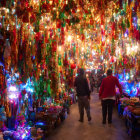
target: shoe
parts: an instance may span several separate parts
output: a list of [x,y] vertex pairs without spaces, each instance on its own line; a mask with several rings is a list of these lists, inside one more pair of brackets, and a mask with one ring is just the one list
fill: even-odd
[[89,123],[91,121],[91,117],[89,117],[88,119]]
[[83,120],[79,119],[79,122],[83,122]]

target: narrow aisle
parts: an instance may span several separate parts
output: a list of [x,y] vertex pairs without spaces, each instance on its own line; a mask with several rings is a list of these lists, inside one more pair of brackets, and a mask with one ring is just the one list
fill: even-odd
[[55,129],[49,138],[45,139],[48,140],[128,140],[130,139],[126,132],[126,127],[125,129],[124,121],[118,117],[117,112],[118,111],[114,111],[113,118],[113,125],[111,128],[107,125],[104,127],[101,123],[102,119],[101,112],[101,104],[98,98],[98,94],[92,94],[91,101],[91,113],[92,119],[91,123],[88,123],[87,118],[85,113],[84,123],[81,123],[77,120],[79,119],[78,108],[77,104],[72,105],[71,108],[70,114],[69,114],[67,119],[59,127]]

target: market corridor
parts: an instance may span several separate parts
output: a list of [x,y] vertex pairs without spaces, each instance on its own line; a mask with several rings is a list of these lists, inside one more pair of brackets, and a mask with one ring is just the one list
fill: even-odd
[[88,123],[86,116],[86,113],[85,116],[84,123],[82,123],[78,122],[79,117],[78,113],[78,109],[77,104],[72,105],[71,108],[70,114],[69,114],[67,119],[65,120],[63,124],[54,130],[53,133],[45,140],[128,140],[130,139],[127,133],[126,134],[126,129],[124,123],[124,121],[120,118],[118,116],[117,111],[114,111],[113,120],[113,125],[111,128],[107,125],[104,127],[101,123],[101,106],[100,102],[98,98],[98,94],[93,93],[91,99],[91,111],[92,119],[91,123]]

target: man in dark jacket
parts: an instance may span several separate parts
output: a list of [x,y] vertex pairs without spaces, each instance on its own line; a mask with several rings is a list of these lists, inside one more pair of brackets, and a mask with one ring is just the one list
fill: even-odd
[[80,68],[82,69],[79,69],[79,73],[74,82],[74,86],[76,89],[77,94],[78,98],[78,105],[79,109],[80,117],[79,121],[82,122],[83,122],[84,116],[84,108],[85,108],[87,115],[88,121],[91,121],[90,109],[90,105],[89,101],[90,97],[90,92],[87,79],[86,78],[84,75],[84,69]]
[[113,106],[115,102],[115,98],[116,94],[115,89],[116,91],[115,87],[116,85],[119,89],[119,91],[122,95],[122,89],[120,84],[119,83],[118,79],[116,77],[112,76],[112,71],[113,70],[109,69],[107,71],[107,77],[103,79],[101,85],[99,93],[99,98],[101,99],[102,107],[103,122],[101,123],[106,124],[106,119],[107,113],[108,111],[108,123],[111,124],[112,124],[112,118]]

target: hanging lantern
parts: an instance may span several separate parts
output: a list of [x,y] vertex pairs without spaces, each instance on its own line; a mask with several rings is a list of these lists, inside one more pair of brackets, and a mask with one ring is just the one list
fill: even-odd
[[39,41],[41,37],[41,36],[40,32],[37,32],[35,36],[36,41]]
[[59,28],[60,30],[61,26],[61,20],[57,20],[57,26],[56,24],[57,28]]
[[71,64],[71,69],[75,69],[76,68],[76,64],[72,63],[74,64]]

